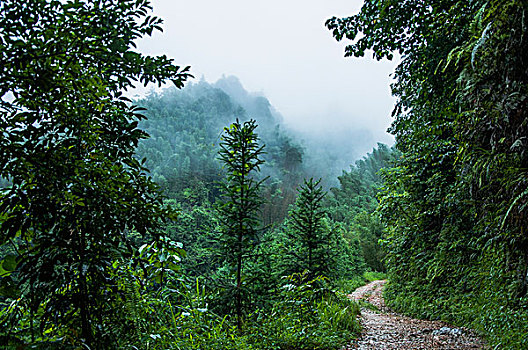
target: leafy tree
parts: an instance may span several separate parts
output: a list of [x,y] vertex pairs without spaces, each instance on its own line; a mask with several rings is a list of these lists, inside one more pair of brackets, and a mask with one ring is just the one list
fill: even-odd
[[382,238],[384,227],[375,213],[368,213],[364,211],[355,216],[351,225],[350,230],[352,235],[351,240],[357,237],[362,254],[365,263],[368,268],[373,271],[385,272],[385,267],[383,262],[385,254],[379,242]]
[[[391,58],[395,50],[403,57],[396,70],[393,92],[398,99],[393,114],[395,119],[391,128],[402,156],[397,167],[385,173],[386,190],[383,194],[380,211],[388,230],[385,242],[388,253],[387,259],[393,282],[393,302],[409,310],[434,317],[443,316],[481,328],[490,334],[492,344],[502,348],[521,349],[527,347],[526,320],[526,297],[528,289],[528,255],[526,210],[528,199],[526,189],[528,156],[525,145],[527,121],[526,94],[528,86],[525,13],[527,9],[526,2],[518,0],[436,1],[365,1],[361,13],[345,18],[333,18],[326,22],[336,38],[353,40],[346,48],[346,56],[363,56],[366,50],[372,50],[375,58]],[[488,310],[484,316],[479,310]]]
[[225,260],[234,271],[235,284],[232,293],[235,303],[238,329],[242,329],[244,287],[243,282],[243,271],[247,258],[254,250],[257,238],[257,230],[260,221],[259,214],[259,208],[262,202],[259,192],[262,181],[256,181],[253,176],[264,162],[260,157],[263,153],[263,147],[258,144],[259,139],[255,131],[257,126],[254,119],[241,124],[238,120],[229,127],[225,129],[220,146],[219,157],[227,171],[226,178],[221,184],[223,199],[217,205],[219,217],[222,227],[220,240],[222,245],[221,250]]
[[189,76],[188,68],[181,69],[164,56],[150,57],[134,51],[134,41],[160,28],[161,19],[146,15],[151,8],[148,0],[70,1],[36,0],[27,2],[7,0],[0,3],[0,153],[0,177],[11,181],[0,191],[0,244],[9,252],[3,258],[1,275],[2,335],[5,342],[16,344],[32,341],[64,340],[77,348],[84,344],[91,348],[113,348],[118,340],[123,307],[114,262],[131,256],[132,249],[126,234],[133,229],[140,234],[158,236],[161,223],[169,217],[170,211],[163,208],[161,195],[134,154],[138,141],[148,135],[136,128],[142,112],[121,94],[135,82],[160,84],[169,79],[179,88]]
[[[178,219],[170,224],[166,227],[167,234],[166,235],[176,242],[182,242],[186,255],[181,264],[184,270],[184,274],[189,277],[210,278],[214,273],[218,267],[214,259],[214,250],[216,243],[218,232],[218,225],[213,206],[207,200],[191,205],[185,205],[181,203],[173,203],[178,212]],[[168,200],[168,202],[176,202],[173,200]]]
[[344,223],[349,229],[347,233],[347,240],[351,242],[358,239],[362,252],[363,258],[368,268],[374,271],[384,271],[385,267],[382,262],[384,255],[382,248],[378,242],[382,237],[383,227],[376,213],[378,206],[377,197],[383,185],[383,180],[381,176],[382,169],[390,168],[397,158],[398,152],[394,149],[390,148],[383,144],[378,144],[378,147],[354,164],[349,171],[343,171],[342,175],[338,177],[339,186],[330,189],[331,195],[326,198],[325,205],[331,218],[335,221]]

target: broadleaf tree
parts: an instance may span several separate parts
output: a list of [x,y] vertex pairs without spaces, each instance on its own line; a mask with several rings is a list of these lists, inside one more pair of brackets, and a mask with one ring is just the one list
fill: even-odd
[[528,269],[527,207],[528,159],[526,134],[528,122],[527,95],[528,80],[527,69],[526,21],[527,3],[521,0],[431,1],[413,0],[393,1],[366,0],[359,14],[344,18],[332,18],[326,23],[336,39],[348,39],[345,56],[362,56],[370,49],[376,59],[391,58],[396,51],[401,55],[401,61],[395,71],[392,90],[397,99],[390,131],[395,135],[397,149],[403,153],[395,168],[385,172],[385,190],[382,194],[379,212],[388,229],[384,244],[387,251],[386,261],[392,281],[389,300],[406,311],[437,318],[442,317],[479,328],[487,333],[494,347],[522,350],[528,346],[527,321]]
[[126,233],[133,230],[143,235],[157,236],[160,224],[171,216],[171,211],[164,208],[160,192],[134,154],[138,141],[148,136],[137,128],[137,121],[143,118],[140,108],[134,106],[122,93],[136,83],[162,83],[169,80],[181,88],[190,75],[188,66],[182,69],[165,56],[152,57],[136,52],[134,41],[160,28],[161,19],[146,14],[152,9],[148,0],[69,0],[65,1],[43,0],[5,0],[0,3],[0,170],[0,176],[9,183],[0,191],[0,242],[4,269],[0,281],[1,324],[5,325],[0,332],[7,344],[60,341],[78,348],[83,344],[91,348],[103,349],[116,347],[121,302],[112,264],[117,260],[132,256],[132,248]]

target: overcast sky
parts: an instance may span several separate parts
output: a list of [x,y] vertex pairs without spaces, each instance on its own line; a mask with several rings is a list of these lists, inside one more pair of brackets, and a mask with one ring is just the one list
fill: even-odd
[[203,75],[207,81],[214,82],[224,75],[236,75],[248,91],[263,93],[284,117],[287,123],[302,129],[308,128],[320,130],[369,128],[377,141],[392,143],[392,138],[385,132],[391,121],[390,114],[394,101],[390,93],[390,75],[396,62],[376,61],[369,57],[360,59],[343,57],[345,43],[335,41],[324,25],[326,19],[335,16],[343,17],[356,13],[362,4],[361,0],[270,0],[262,1],[240,0],[153,0],[154,14],[164,19],[163,33],[157,33],[137,43],[141,51],[150,54],[165,54],[174,59],[177,65],[190,65],[192,73],[199,80]]

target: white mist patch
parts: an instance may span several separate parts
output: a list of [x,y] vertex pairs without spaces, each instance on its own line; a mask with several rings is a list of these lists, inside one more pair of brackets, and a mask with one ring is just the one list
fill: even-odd
[[329,130],[331,123],[337,127],[353,130],[364,128],[372,131],[375,141],[392,142],[391,137],[384,132],[391,123],[390,114],[394,103],[389,86],[391,82],[390,74],[397,62],[379,61],[369,58],[343,58],[346,42],[336,42],[331,33],[324,25],[325,21],[333,16],[343,17],[358,12],[363,2],[359,0],[271,0],[264,2],[199,0],[193,1],[153,0],[154,14],[164,18],[163,31],[139,42],[137,47],[143,52],[154,54],[166,54],[182,66],[190,65],[197,82],[203,74],[209,83],[218,80],[225,74],[239,77],[248,91],[261,91],[284,117],[285,122],[295,129]]

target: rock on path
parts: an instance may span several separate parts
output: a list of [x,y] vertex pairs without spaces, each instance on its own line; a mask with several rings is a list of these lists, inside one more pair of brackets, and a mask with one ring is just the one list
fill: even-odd
[[436,321],[427,321],[414,319],[394,313],[386,307],[382,294],[386,280],[372,282],[354,291],[350,297],[356,300],[364,300],[380,311],[375,311],[365,307],[361,309],[361,321],[364,328],[359,340],[343,349],[376,350],[454,350],[487,349],[486,344],[471,331],[465,328],[454,328],[442,322]]

